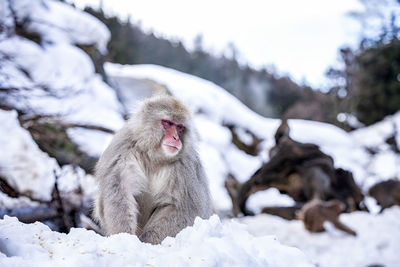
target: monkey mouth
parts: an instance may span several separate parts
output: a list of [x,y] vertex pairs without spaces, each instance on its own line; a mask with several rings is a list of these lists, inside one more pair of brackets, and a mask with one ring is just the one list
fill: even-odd
[[167,150],[171,152],[175,152],[179,150],[179,147],[172,145],[167,144],[163,144],[163,146],[165,146]]
[[164,144],[164,146],[171,147],[177,149],[179,148],[177,147],[172,145]]

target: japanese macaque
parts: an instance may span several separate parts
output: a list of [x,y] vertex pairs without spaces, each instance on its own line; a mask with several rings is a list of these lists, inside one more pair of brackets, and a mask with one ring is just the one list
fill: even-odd
[[304,222],[305,228],[311,232],[324,232],[325,230],[323,225],[326,221],[330,222],[337,228],[351,235],[356,236],[356,232],[351,229],[339,221],[339,217],[340,213],[344,211],[345,205],[341,202],[337,200],[323,201],[316,199],[314,199],[304,205],[298,214],[298,218]]
[[381,212],[385,209],[390,207],[394,205],[400,205],[400,181],[398,180],[391,179],[389,180],[378,183],[373,186],[368,190],[368,194],[376,199],[378,204],[382,207],[381,208],[380,212]]
[[95,214],[104,232],[108,235],[125,232],[137,235],[141,241],[158,245],[167,236],[174,236],[185,227],[193,224],[195,217],[208,218],[212,215],[212,205],[206,176],[195,148],[195,134],[188,109],[182,103],[170,96],[157,96],[144,101],[122,129],[117,133],[97,164],[95,174],[99,183],[99,193],[95,205]]

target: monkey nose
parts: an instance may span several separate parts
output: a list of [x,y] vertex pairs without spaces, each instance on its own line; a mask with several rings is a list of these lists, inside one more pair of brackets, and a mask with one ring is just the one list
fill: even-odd
[[172,133],[172,138],[176,141],[180,140],[179,139],[179,136],[177,131],[174,127]]

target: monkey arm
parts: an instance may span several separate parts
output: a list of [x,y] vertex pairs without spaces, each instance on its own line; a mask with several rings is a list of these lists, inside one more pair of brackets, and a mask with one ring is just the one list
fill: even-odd
[[137,226],[137,203],[135,199],[132,195],[128,195],[120,190],[115,190],[117,191],[107,193],[103,196],[102,200],[103,211],[100,213],[102,218],[101,223],[103,227],[108,235],[124,232],[135,234]]
[[177,209],[175,205],[171,204],[167,204],[162,206],[158,206],[153,212],[147,224],[143,228],[143,232],[138,238],[143,242],[154,244],[159,244],[168,236],[175,237],[178,232],[185,227],[189,225],[187,216],[183,216]]
[[136,234],[137,228],[138,204],[136,198],[143,190],[143,177],[138,170],[133,166],[126,165],[121,168],[117,168],[106,177],[103,177],[101,194],[99,200],[99,215],[101,223],[108,235],[124,232]]

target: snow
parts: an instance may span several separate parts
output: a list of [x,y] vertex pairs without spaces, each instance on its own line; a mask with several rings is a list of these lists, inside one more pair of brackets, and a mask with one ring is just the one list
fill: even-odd
[[6,216],[0,223],[0,266],[126,266],[250,266],[297,266],[302,267],[313,266],[308,258],[299,249],[282,245],[272,236],[255,237],[249,234],[244,226],[233,221],[222,223],[215,214],[208,220],[196,219],[194,225],[183,230],[174,238],[167,237],[160,245],[151,245],[140,242],[136,236],[123,233],[107,237],[103,237],[91,231],[84,229],[72,229],[68,234],[64,234],[52,231],[42,223],[26,224],[21,223],[15,218]]
[[245,217],[238,221],[247,225],[250,233],[256,236],[267,236],[272,234],[276,236],[279,241],[285,244],[299,248],[308,255],[317,266],[347,266],[345,267],[371,266],[374,264],[378,264],[382,266],[391,267],[399,266],[400,236],[400,207],[393,207],[386,210],[381,214],[375,216],[365,212],[354,212],[350,214],[342,214],[339,219],[357,232],[357,237],[350,236],[338,230],[331,225],[326,225],[327,232],[321,233],[308,233],[300,221],[288,221],[275,216],[263,215],[258,215],[254,217]]
[[263,191],[259,191],[253,194],[249,199],[246,204],[246,207],[250,210],[251,210],[256,213],[254,214],[259,214],[264,207],[272,207],[276,206],[287,207],[294,206],[295,202],[292,198],[287,195],[282,194],[275,188],[270,188],[268,189]]
[[[44,1],[36,0],[19,0],[11,2],[11,9],[3,0],[1,12],[10,16],[12,7],[18,21],[28,21],[28,29],[39,34],[45,40],[41,45],[16,35],[12,35],[0,43],[0,55],[8,55],[1,61],[0,84],[6,88],[19,88],[19,91],[13,91],[10,95],[0,96],[17,108],[29,113],[38,114],[54,115],[60,117],[66,122],[101,126],[114,130],[121,128],[124,122],[122,115],[122,107],[117,98],[115,91],[101,80],[100,75],[94,73],[94,66],[89,56],[74,44],[95,45],[104,52],[110,33],[102,23],[92,16],[57,1],[48,0]],[[99,134],[95,131],[89,131],[82,129],[71,129],[68,133],[74,141],[92,156],[99,156],[111,139],[111,134]],[[81,136],[86,136],[86,141],[82,140]],[[8,23],[11,28],[16,25]]]
[[228,174],[228,170],[225,163],[224,159],[221,154],[214,148],[203,142],[199,144],[198,151],[209,182],[209,186],[211,194],[213,201],[213,205],[216,210],[229,210],[232,204],[228,194],[226,190],[223,186],[225,178]]
[[7,1],[1,1],[0,4],[0,25],[2,25],[2,31],[0,31],[0,40],[2,40],[8,37],[9,32],[10,32],[14,25],[13,20],[11,16],[11,11],[9,8],[9,2]]
[[392,151],[387,151],[380,153],[374,157],[370,166],[371,172],[372,173],[381,177],[382,179],[387,180],[391,178],[400,177],[399,159],[397,155]]
[[78,145],[81,150],[86,152],[87,154],[92,156],[99,157],[104,151],[108,145],[111,141],[113,136],[112,134],[94,130],[79,128],[68,128],[67,131],[68,136],[71,137],[74,142]]
[[40,200],[50,200],[52,191],[54,186],[55,178],[54,172],[58,170],[58,165],[55,159],[51,158],[45,153],[40,150],[28,132],[20,127],[17,117],[16,111],[6,111],[0,110],[0,119],[1,123],[0,132],[0,145],[1,149],[0,158],[0,176],[4,177],[9,184],[20,192]]
[[[400,158],[386,142],[386,140],[394,134],[398,147],[400,143],[400,112],[398,112],[391,116],[387,116],[384,120],[373,125],[356,130],[350,134],[357,145],[372,149],[376,155],[366,158],[366,163],[365,165],[366,173],[362,182],[361,182],[366,190],[367,189],[376,183],[393,178],[396,179],[400,179]],[[396,148],[400,150],[400,147]]]
[[103,24],[95,18],[70,6],[54,0],[48,0],[44,1],[38,0],[12,0],[11,4],[19,23],[25,20],[29,21],[27,29],[39,34],[47,43],[63,43],[87,45],[95,45],[103,53],[107,52],[106,47],[110,37],[110,33],[104,24]]
[[368,127],[365,127],[352,132],[352,136],[354,136],[358,143],[363,145],[367,147],[384,149],[386,147],[385,140],[395,131],[397,131],[396,138],[398,144],[400,144],[400,112],[398,112],[391,116],[387,116],[384,120]]
[[27,197],[21,196],[23,197],[13,198],[9,197],[8,195],[2,192],[0,192],[0,208],[3,209],[5,208],[10,209],[15,209],[27,207],[31,207],[38,206],[39,204],[39,202],[33,201],[31,200]]
[[[0,51],[12,56],[12,60],[4,62],[1,67],[6,68],[0,78],[0,82],[6,87],[17,88],[27,88],[18,92],[18,98],[10,99],[17,108],[33,110],[37,113],[48,114],[63,116],[65,121],[103,126],[112,129],[118,129],[124,124],[120,113],[121,108],[114,91],[102,81],[100,76],[94,73],[94,67],[89,57],[79,48],[65,44],[50,45],[43,48],[33,42],[27,41],[19,37],[12,37],[0,43]],[[29,78],[20,70],[22,69],[29,73]]]
[[248,180],[262,164],[262,161],[257,157],[251,156],[242,151],[238,149],[233,145],[231,145],[228,150],[221,150],[225,156],[225,161],[230,171],[239,182],[244,182]]
[[66,165],[61,168],[61,169],[58,173],[58,179],[57,181],[58,189],[63,192],[68,192],[77,190],[82,189],[84,196],[94,199],[94,197],[97,191],[97,183],[93,175],[86,174],[84,170],[78,166]]

